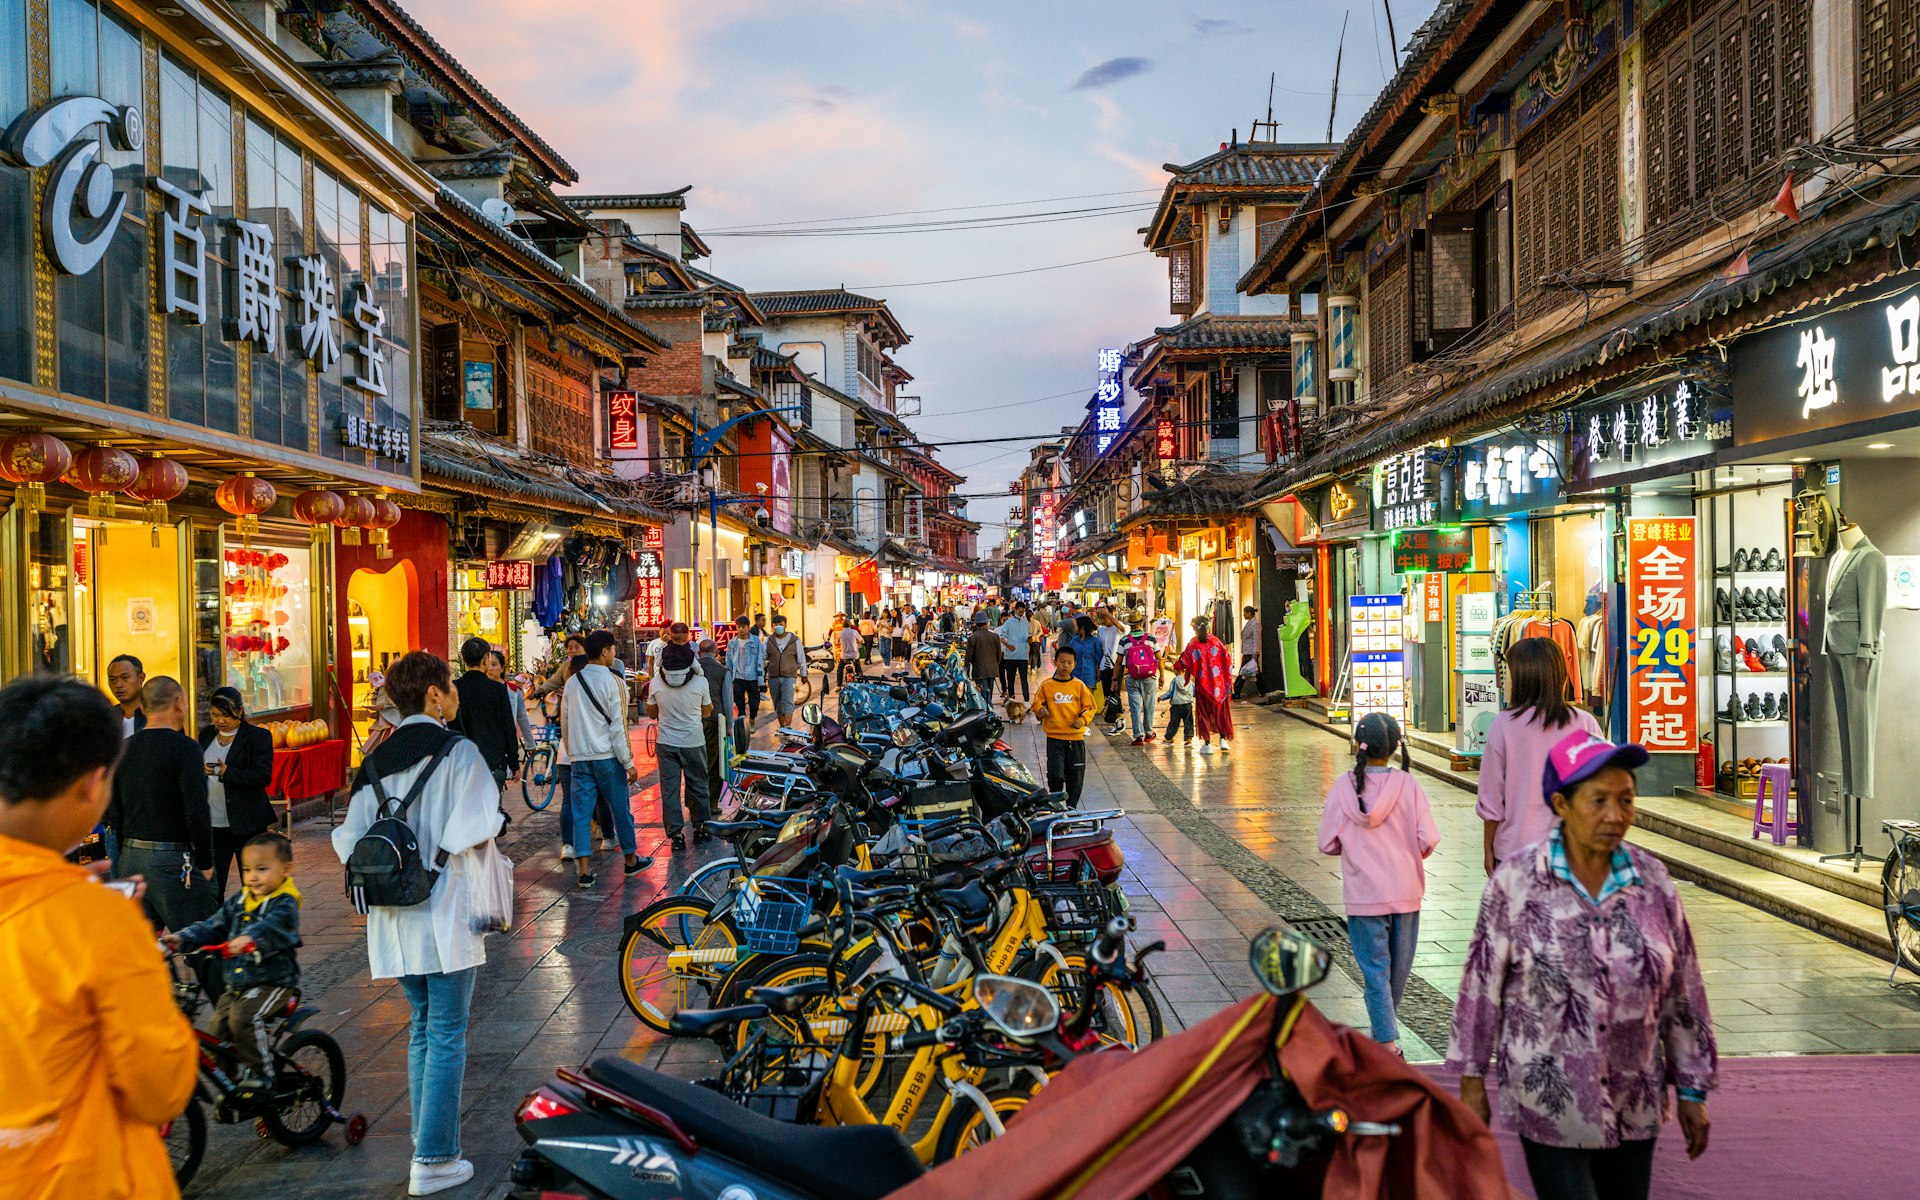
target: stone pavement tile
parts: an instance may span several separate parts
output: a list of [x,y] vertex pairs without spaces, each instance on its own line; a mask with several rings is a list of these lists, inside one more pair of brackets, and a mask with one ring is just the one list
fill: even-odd
[[[1724,1014],[1714,1005],[1713,1022],[1717,1031],[1735,1034],[1801,1031],[1806,1023],[1804,1013],[1744,1013]],[[1856,1015],[1847,1013],[1834,1013],[1823,1018],[1820,1035],[1833,1040],[1837,1031],[1865,1032],[1870,1030],[1884,1035],[1896,1032],[1877,1028]]]
[[1836,1043],[1818,1034],[1805,1030],[1761,1033],[1728,1033],[1717,1038],[1719,1053],[1724,1056],[1782,1054],[1837,1054],[1842,1050]]

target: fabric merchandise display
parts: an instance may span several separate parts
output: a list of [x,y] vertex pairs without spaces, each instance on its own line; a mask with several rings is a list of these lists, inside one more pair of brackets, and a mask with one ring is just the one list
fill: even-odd
[[1823,647],[1829,656],[1827,672],[1834,699],[1840,745],[1844,792],[1851,797],[1874,796],[1875,721],[1888,575],[1886,559],[1857,526],[1843,520],[1828,569]]
[[[1572,621],[1557,615],[1551,609],[1551,592],[1541,591],[1516,593],[1513,611],[1495,621],[1491,640],[1494,651],[1496,680],[1503,708],[1507,705],[1510,683],[1505,654],[1514,643],[1529,637],[1543,637],[1551,640],[1562,650],[1572,691],[1572,702],[1581,703],[1587,695],[1586,676],[1582,669],[1578,647],[1584,643],[1581,634]],[[1601,621],[1601,645],[1604,649],[1604,621]]]
[[559,624],[565,613],[563,578],[564,566],[559,556],[553,556],[535,569],[532,602],[532,612],[543,628],[552,628]]
[[1593,612],[1582,618],[1576,628],[1576,649],[1580,662],[1580,671],[1575,677],[1577,684],[1587,695],[1596,711],[1604,711],[1610,692],[1608,669],[1610,658],[1609,628],[1605,612]]

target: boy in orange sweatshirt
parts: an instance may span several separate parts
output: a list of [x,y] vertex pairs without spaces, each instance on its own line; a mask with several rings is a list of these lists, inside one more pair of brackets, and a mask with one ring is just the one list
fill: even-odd
[[1064,789],[1071,805],[1079,806],[1085,775],[1085,735],[1094,718],[1096,709],[1093,693],[1084,682],[1074,676],[1076,656],[1072,649],[1063,645],[1055,649],[1054,674],[1039,685],[1032,707],[1041,717],[1047,748],[1047,785],[1050,792],[1058,793]]

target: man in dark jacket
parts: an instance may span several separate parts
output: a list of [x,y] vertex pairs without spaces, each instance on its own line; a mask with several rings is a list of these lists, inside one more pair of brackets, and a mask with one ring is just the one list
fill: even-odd
[[139,697],[147,725],[128,740],[113,779],[112,794],[103,822],[117,837],[116,876],[146,878],[148,908],[167,929],[179,930],[208,915],[218,905],[205,763],[201,748],[183,732],[187,719],[186,693],[178,681],[167,675],[148,678]]
[[513,695],[504,684],[487,677],[483,666],[490,646],[484,639],[473,637],[462,643],[461,654],[464,671],[453,685],[460,698],[457,713],[448,728],[464,735],[475,744],[503,792],[507,783],[517,775],[519,764],[517,724],[512,714]]
[[708,768],[709,796],[716,800],[719,796],[723,769],[720,752],[720,727],[724,719],[728,669],[718,654],[716,643],[709,637],[699,642],[699,654],[696,665],[703,674],[709,688],[714,714],[703,722],[703,728]]
[[233,1045],[246,1072],[238,1085],[243,1089],[264,1087],[272,1081],[270,1026],[274,1016],[284,1010],[300,977],[295,950],[302,942],[299,931],[301,896],[291,877],[293,845],[281,834],[271,832],[256,835],[241,850],[243,886],[211,916],[164,939],[170,948],[183,951],[224,942],[228,952],[221,960],[223,991],[214,1009],[211,1031]]
[[982,613],[974,618],[973,628],[966,649],[966,656],[973,681],[981,691],[988,706],[992,705],[994,683],[1000,678],[1003,661],[1003,649],[999,635],[988,626],[986,615]]

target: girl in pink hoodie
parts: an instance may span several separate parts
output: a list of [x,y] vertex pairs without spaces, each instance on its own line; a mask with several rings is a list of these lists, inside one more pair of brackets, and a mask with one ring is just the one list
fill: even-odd
[[[1354,738],[1355,768],[1351,775],[1342,775],[1328,795],[1318,840],[1321,852],[1340,856],[1349,936],[1362,978],[1373,1038],[1398,1053],[1397,1005],[1403,996],[1415,952],[1420,911],[1425,889],[1424,861],[1441,840],[1427,796],[1410,772],[1410,760],[1398,722],[1384,713],[1368,713],[1356,725]],[[1395,749],[1400,752],[1401,768],[1389,765]]]

